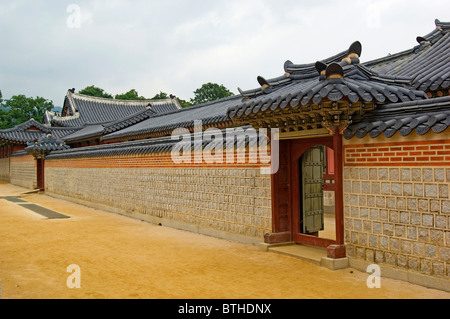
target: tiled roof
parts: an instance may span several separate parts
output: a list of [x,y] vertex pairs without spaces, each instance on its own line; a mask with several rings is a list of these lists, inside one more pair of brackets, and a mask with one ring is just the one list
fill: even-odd
[[47,112],[43,119],[49,121],[52,125],[57,126],[69,127],[111,123],[112,122],[126,118],[146,110],[149,106],[155,112],[161,114],[174,111],[181,108],[176,98],[161,100],[140,100],[132,101],[93,97],[75,93],[74,90],[69,90],[66,95],[61,117]]
[[73,128],[60,128],[50,127],[42,124],[32,119],[28,121],[18,125],[13,128],[2,130],[0,130],[0,139],[3,142],[9,142],[23,144],[39,139],[43,134],[47,134],[49,133],[58,138],[61,138],[65,136],[73,133],[79,129],[79,127]]
[[401,76],[412,77],[412,88],[425,91],[429,90],[434,91],[441,89],[448,89],[450,85],[450,23],[443,23],[436,19],[436,29],[430,33],[422,37],[416,37],[419,44],[411,49],[395,54],[364,63],[366,67],[377,73],[396,77]]
[[72,134],[65,137],[64,140],[67,142],[78,141],[96,137],[100,138],[102,136],[123,129],[140,122],[148,118],[157,114],[154,110],[149,107],[131,115],[122,119],[106,124],[97,124],[87,125],[80,130]]
[[194,121],[201,121],[204,126],[223,124],[229,121],[227,114],[228,108],[241,100],[241,96],[233,96],[231,97],[186,108],[169,113],[153,115],[147,119],[136,124],[106,135],[102,137],[102,140],[106,140],[121,139],[146,135],[161,135],[170,134],[171,131],[177,128],[192,128],[194,125]]
[[350,139],[354,137],[361,138],[368,136],[374,138],[382,134],[388,138],[392,137],[397,131],[402,136],[406,136],[414,131],[419,135],[423,135],[431,130],[435,133],[440,133],[447,129],[450,125],[450,95],[445,97],[429,99],[425,101],[406,102],[394,104],[385,105],[372,112],[361,122],[351,125],[345,130],[344,135],[345,139]]
[[415,90],[407,85],[413,80],[409,77],[381,75],[374,72],[360,64],[359,57],[362,49],[360,42],[354,42],[345,54],[339,54],[326,61],[333,61],[338,58],[343,58],[339,61],[330,63],[319,62],[295,67],[289,62],[285,63],[285,69],[293,73],[288,72],[282,77],[270,80],[258,77],[261,88],[256,90],[246,91],[240,91],[244,98],[242,102],[231,108],[228,113],[231,119],[269,111],[282,110],[288,107],[293,108],[310,104],[319,105],[324,101],[335,101],[346,99],[353,103],[358,102],[373,102],[380,104],[402,101],[411,101],[428,98],[423,91]]
[[26,152],[35,155],[39,154],[40,156],[45,155],[53,151],[69,149],[69,146],[64,143],[60,138],[54,137],[50,134],[42,136],[38,139],[32,142],[27,142],[28,146],[25,149]]
[[[418,45],[409,50],[364,63],[360,63],[362,47],[358,41],[353,43],[347,50],[319,62],[306,64],[295,64],[288,60],[284,65],[285,74],[279,77],[267,80],[260,76],[256,77],[260,87],[252,90],[239,90],[243,99],[229,109],[228,114],[231,120],[237,124],[245,123],[260,126],[279,127],[284,132],[328,127],[334,125],[342,127],[350,126],[345,133],[347,138],[370,135],[374,137],[383,132],[388,137],[399,131],[404,136],[415,130],[419,135],[431,130],[437,133],[447,128],[446,116],[449,106],[445,100],[431,99],[450,94],[450,23],[445,23],[435,20],[436,29],[422,37],[417,37]],[[403,110],[397,114],[395,124],[391,113],[399,108]],[[402,108],[408,108],[406,114]]]
[[[174,145],[181,143],[186,143],[185,139],[181,141],[168,136],[163,137],[147,139],[109,144],[98,145],[86,147],[74,148],[61,151],[55,151],[45,158],[50,159],[85,158],[107,156],[132,155],[140,154],[161,153],[168,153],[172,152]],[[260,144],[263,138],[265,142],[269,143],[265,136],[261,135],[256,131],[255,139],[246,138],[241,140],[233,135],[227,136],[226,131],[222,130],[223,136],[222,140],[214,138],[202,138],[202,149],[213,148],[219,148],[220,145],[224,150],[228,147],[243,147],[254,146],[259,142]],[[191,151],[197,146],[188,141]],[[208,133],[203,131],[201,136],[205,137]],[[210,135],[215,137],[215,132]],[[245,130],[250,127],[244,127]],[[193,133],[191,136],[194,137]]]
[[[266,80],[262,76],[258,76],[257,80],[261,87],[254,89],[244,91],[239,88],[238,89],[242,96],[247,99],[252,98],[269,93],[286,84],[291,83],[295,80],[303,80],[307,81],[316,79],[318,74],[317,71],[317,63],[301,64],[295,64],[289,60],[284,63],[284,68],[285,74],[276,78]],[[355,42],[349,49],[341,52],[331,57],[321,60],[325,66],[334,62],[339,62],[349,54],[349,52],[358,51],[360,56],[361,50],[361,45],[359,42]]]
[[77,141],[84,140],[92,138],[101,136],[104,132],[104,126],[100,124],[94,124],[92,125],[87,125],[71,134],[64,137],[63,140],[67,142]]
[[63,151],[56,151],[51,153],[46,159],[83,158],[106,156],[128,155],[133,154],[146,154],[164,152],[170,152],[175,142],[170,139],[170,137],[166,137],[162,138],[158,138],[147,140],[142,140],[129,142],[99,145],[86,147],[74,148]]
[[159,114],[164,114],[173,112],[173,110],[167,110],[163,112],[158,112],[156,111],[152,108],[148,108],[146,109],[141,111],[128,117],[126,117],[105,125],[105,133],[111,133],[125,128],[140,122],[149,118],[150,117],[155,116]]

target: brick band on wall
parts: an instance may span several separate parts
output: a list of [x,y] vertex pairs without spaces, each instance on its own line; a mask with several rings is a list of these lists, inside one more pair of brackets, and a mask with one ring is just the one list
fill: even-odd
[[[189,162],[175,163],[170,153],[160,153],[143,155],[113,156],[78,158],[56,159],[46,159],[46,167],[61,167],[84,168],[131,168],[154,167],[227,167],[250,167],[257,168],[270,166],[270,164],[261,163],[261,161],[258,153],[252,153],[246,152],[243,161],[238,161],[237,154],[232,163],[227,163],[226,154],[221,162],[215,161],[213,157],[208,157],[203,153],[198,162],[194,154]],[[252,158],[257,160],[250,160]]]
[[344,145],[344,165],[347,166],[434,166],[447,166],[450,160],[450,140],[432,140],[428,141],[419,141],[388,143],[360,144]]

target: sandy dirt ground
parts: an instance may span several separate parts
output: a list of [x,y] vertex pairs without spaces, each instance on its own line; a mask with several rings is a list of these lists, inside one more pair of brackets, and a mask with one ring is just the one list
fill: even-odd
[[[142,299],[317,299],[339,298],[394,299],[411,298],[450,299],[449,293],[386,278],[381,278],[381,288],[369,289],[365,283],[369,274],[352,269],[332,271],[298,259],[273,253],[261,252],[255,246],[237,243],[151,224],[138,220],[98,210],[44,195],[27,195],[26,200],[70,216],[70,219],[47,219],[5,199],[0,199],[0,265],[1,297],[7,299]],[[66,281],[76,273],[67,272],[68,265],[79,265],[81,288],[69,288]],[[0,196],[16,196],[27,190],[3,182],[0,186]]]

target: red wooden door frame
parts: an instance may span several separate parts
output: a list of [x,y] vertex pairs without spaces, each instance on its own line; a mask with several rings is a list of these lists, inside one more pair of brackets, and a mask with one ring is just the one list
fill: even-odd
[[[340,258],[345,257],[344,232],[343,225],[343,187],[342,144],[342,135],[337,128],[333,136],[294,140],[280,140],[280,167],[277,173],[272,175],[272,233],[265,235],[265,243],[276,243],[292,241],[313,246],[323,247],[328,249],[328,257],[335,258]],[[298,221],[300,217],[300,195],[299,160],[302,154],[312,147],[317,145],[322,145],[334,150],[334,176],[336,232],[336,240],[326,239],[300,233],[299,230],[300,225]],[[290,177],[285,181],[286,174]]]
[[325,248],[336,243],[334,240],[322,238],[316,236],[304,234],[301,233],[300,225],[301,205],[301,201],[300,160],[304,153],[312,147],[319,145],[333,148],[333,141],[332,137],[325,137],[321,138],[314,138],[302,140],[291,140],[291,160],[290,164],[291,168],[291,181],[290,183],[291,187],[292,207],[291,214],[292,238],[294,242],[304,244],[321,247]]

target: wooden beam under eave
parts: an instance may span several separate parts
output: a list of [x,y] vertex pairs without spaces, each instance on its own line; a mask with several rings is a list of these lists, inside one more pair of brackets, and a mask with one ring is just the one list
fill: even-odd
[[281,139],[279,140],[296,139],[301,139],[315,137],[321,137],[330,136],[330,132],[328,129],[324,128],[315,128],[317,129],[299,130],[292,132],[288,132],[280,133],[279,138]]

